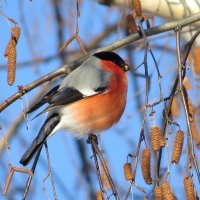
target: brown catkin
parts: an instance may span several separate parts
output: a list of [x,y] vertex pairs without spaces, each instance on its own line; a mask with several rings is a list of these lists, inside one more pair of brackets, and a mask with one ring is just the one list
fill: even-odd
[[134,177],[132,171],[131,163],[125,163],[124,166],[124,176],[126,180],[126,181],[130,181],[134,179]]
[[160,149],[159,138],[159,128],[155,126],[152,126],[150,129],[151,142],[152,148],[154,151],[158,151]]
[[111,186],[107,176],[106,176],[105,172],[103,172],[102,177],[103,182],[107,189],[110,190],[111,188]]
[[171,110],[171,112],[172,116],[176,117],[180,117],[179,116],[180,107],[178,101],[176,97],[174,97],[172,101]]
[[195,193],[193,183],[191,178],[189,177],[185,177],[184,180],[184,189],[186,194],[187,200],[195,200],[196,198],[195,197]]
[[194,120],[194,107],[189,97],[187,97],[187,103],[188,107],[189,117],[190,122],[193,122]]
[[151,141],[152,148],[154,151],[158,151],[160,148],[165,146],[165,140],[164,140],[162,132],[160,128],[156,126],[152,126],[150,129],[150,133]]
[[20,28],[18,26],[14,26],[16,27],[13,27],[11,31],[12,31],[12,35],[13,39],[17,42],[20,36]]
[[175,198],[169,185],[167,182],[168,181],[164,181],[161,185],[162,196],[164,200],[174,200]]
[[190,81],[186,76],[183,81],[183,84],[187,92],[188,91],[192,89],[192,87]]
[[132,0],[132,4],[134,8],[135,12],[135,17],[138,18],[142,17],[143,16],[142,11],[141,1],[139,0]]
[[171,161],[173,163],[178,164],[179,162],[182,151],[184,139],[184,132],[180,130],[178,131],[177,131],[174,143],[174,145]]
[[[103,184],[104,184],[109,191],[111,188],[111,186],[107,176],[104,170],[103,169],[102,167],[101,169],[101,175]],[[107,161],[105,161],[107,166],[109,166]]]
[[20,28],[18,26],[14,26],[11,31],[12,33],[11,38],[8,43],[4,54],[5,57],[8,61],[8,76],[7,81],[9,85],[13,85],[14,81],[15,81],[16,69],[16,48],[17,42],[20,36]]
[[154,199],[157,200],[162,200],[162,191],[160,186],[156,186],[154,189]]
[[96,196],[96,200],[103,200],[102,193],[100,189],[98,192],[97,190]]
[[128,30],[131,34],[134,33],[138,32],[137,31],[137,26],[134,18],[132,14],[131,14],[127,15]]
[[164,139],[163,132],[162,133],[161,129],[159,129],[159,143],[160,147],[164,147],[166,143]]
[[195,120],[189,124],[191,124],[191,131],[193,140],[194,140],[197,147],[198,148],[200,149],[200,134],[198,128],[196,124],[196,120]]
[[200,75],[200,48],[197,47],[193,49],[193,56],[194,60],[193,67],[195,73],[199,75]]
[[16,45],[14,40],[12,39],[11,39],[8,44],[4,55],[6,58],[8,62],[8,74],[7,81],[9,85],[13,85],[15,79],[16,69]]
[[149,185],[152,184],[151,171],[151,153],[150,149],[144,149],[142,155],[142,159],[141,164],[143,177],[145,181],[145,183]]

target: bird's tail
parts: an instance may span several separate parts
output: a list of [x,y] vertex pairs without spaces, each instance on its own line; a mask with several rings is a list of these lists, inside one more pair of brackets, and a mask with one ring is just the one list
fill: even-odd
[[47,119],[41,128],[39,132],[37,137],[34,140],[30,146],[23,155],[20,161],[21,164],[25,166],[25,164],[26,166],[35,154],[41,147],[44,143],[47,138],[52,132],[55,127],[56,127],[60,120],[60,118],[58,114],[55,114],[53,115]]

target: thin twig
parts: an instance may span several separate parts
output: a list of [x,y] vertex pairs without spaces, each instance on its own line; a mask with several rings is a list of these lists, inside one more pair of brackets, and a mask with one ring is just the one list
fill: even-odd
[[8,190],[13,176],[14,175],[14,171],[15,170],[11,169],[8,176],[6,180],[6,182],[3,192],[4,197],[6,195],[7,195]]
[[95,164],[97,172],[99,182],[100,188],[102,195],[103,200],[104,200],[104,195],[102,194],[105,194],[105,190],[104,189],[102,180],[99,166],[96,153],[94,148],[93,145],[91,145],[93,153],[93,156],[91,157],[94,157]]
[[146,194],[146,192],[143,188],[136,184],[134,180],[132,180],[131,182],[130,180],[130,185],[128,190],[124,198],[124,200],[127,200],[131,191],[133,185],[141,192]]
[[[166,131],[166,127],[168,126],[169,120],[168,120],[171,114],[171,108],[172,102],[178,86],[179,80],[179,75],[177,74],[171,91],[169,103],[166,109],[166,106],[164,110],[165,116],[164,124],[163,127],[163,131],[165,137]],[[185,66],[187,59],[193,44],[195,40],[200,33],[200,29],[196,31],[196,32],[193,36],[189,42],[184,45],[182,52],[181,62],[183,66]],[[156,155],[156,160],[158,160],[157,164],[156,165],[156,185],[158,185],[159,177],[160,166],[161,162],[162,154],[162,149],[160,149],[160,150]],[[182,73],[182,80],[184,79],[185,75],[185,67]]]
[[[30,186],[30,185],[32,181],[33,176],[29,176],[29,178],[27,179],[25,191],[24,190],[23,198],[21,199],[25,200],[29,190]],[[42,149],[42,145],[38,150],[38,151],[35,157],[34,162],[31,169],[32,173],[34,174],[37,164],[39,157]]]
[[[140,21],[139,27],[142,34],[143,40],[144,38],[145,46],[145,52],[143,64],[144,64],[145,71],[146,87],[145,103],[144,112],[143,110],[143,115],[142,128],[141,128],[139,140],[137,148],[136,155],[132,157],[135,157],[134,165],[133,170],[133,175],[134,179],[135,179],[138,163],[138,158],[142,141],[144,140],[145,142],[145,136],[144,132],[146,121],[146,114],[148,102],[149,88],[149,80],[148,69],[147,60],[148,46],[148,42],[146,37],[145,32],[142,26],[142,21]],[[145,143],[146,145],[146,142]]]
[[200,174],[198,165],[195,154],[194,149],[194,144],[192,138],[192,134],[190,122],[188,109],[186,101],[186,96],[184,95],[184,91],[182,81],[182,70],[184,66],[181,62],[182,58],[181,60],[180,42],[180,35],[181,29],[177,29],[176,32],[176,44],[177,52],[178,62],[178,66],[179,84],[181,96],[183,103],[185,113],[186,117],[186,121],[189,134],[188,133],[188,138],[190,146],[191,154],[192,160],[194,164],[194,165],[197,175],[200,184]]
[[125,200],[127,200],[131,191],[133,183],[133,180],[129,186],[129,187],[128,191],[127,191],[125,196],[124,199]]
[[143,62],[145,71],[146,87],[145,102],[145,106],[148,105],[148,101],[149,89],[149,78],[148,67],[147,62],[148,48],[149,46],[147,38],[144,30],[142,25],[143,21],[144,20],[140,20],[139,23],[139,28],[141,32],[144,42],[144,58]]
[[90,135],[88,139],[88,143],[90,143],[94,149],[96,154],[97,154],[100,160],[102,166],[106,175],[111,186],[112,192],[113,190],[113,195],[114,195],[116,200],[119,200],[119,197],[113,181],[111,176],[107,167],[104,159],[101,152],[98,147],[97,136],[92,134],[93,135]]
[[[2,153],[5,147],[6,143],[6,141],[9,142],[11,138],[12,138],[14,134],[18,134],[20,132],[16,130],[20,129],[19,128],[21,124],[24,120],[24,113],[22,113],[14,120],[13,120],[12,124],[9,128],[7,132],[5,133],[3,137],[0,141],[0,154]],[[30,104],[30,107],[35,104],[36,100],[37,101],[44,95],[44,91],[45,93],[52,85],[53,84],[48,84],[48,86],[45,86],[40,89],[40,90],[31,101],[29,104]]]
[[48,173],[50,177],[53,190],[54,195],[54,199],[57,200],[58,200],[58,199],[55,186],[53,177],[51,168],[50,159],[50,158],[48,150],[47,142],[45,140],[45,144],[44,142],[47,157],[48,163]]
[[143,115],[143,119],[142,128],[140,134],[139,140],[136,152],[136,154],[131,156],[135,158],[133,169],[133,176],[135,180],[137,168],[139,156],[140,149],[142,141],[145,139],[144,132],[144,126],[146,119],[146,110],[145,110]]
[[28,174],[32,177],[33,175],[32,171],[28,170],[23,168],[13,167],[11,163],[9,163],[9,169],[10,171],[8,176],[6,182],[3,193],[3,195],[7,195],[7,192],[9,188],[12,178],[15,172],[18,172]]
[[75,34],[74,34],[63,44],[59,50],[60,52],[64,51],[65,47],[66,48],[75,38],[77,42],[78,43],[81,50],[84,55],[87,55],[87,52],[85,47],[79,35],[79,22],[78,24],[80,15],[79,3],[80,4],[79,0],[77,0],[76,3],[77,10],[76,21],[76,29]]
[[[56,77],[63,75],[67,75],[72,71],[78,67],[88,56],[89,55],[82,57],[79,59],[70,64],[67,64],[52,72],[48,74],[43,76],[35,81],[25,86],[24,87],[25,93],[27,93],[38,86],[44,83],[45,82],[50,81]],[[169,31],[174,29],[179,26],[183,27],[196,22],[200,20],[200,13],[197,14],[192,16],[178,21],[169,22],[161,26],[155,27],[148,29],[145,30],[145,32],[146,36],[150,36]],[[126,37],[125,38],[107,46],[100,48],[96,49],[95,53],[96,52],[103,51],[113,51],[120,48],[124,47],[140,39],[142,39],[141,38],[140,34],[136,33]],[[0,105],[0,112],[2,111],[19,98],[20,96],[19,92],[17,92],[2,103]]]

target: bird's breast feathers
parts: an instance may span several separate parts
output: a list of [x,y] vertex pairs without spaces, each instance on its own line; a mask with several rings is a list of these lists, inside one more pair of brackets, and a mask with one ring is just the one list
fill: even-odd
[[110,85],[106,93],[99,94],[71,104],[60,111],[61,116],[61,120],[59,124],[56,128],[54,132],[59,129],[65,128],[74,135],[78,137],[91,133],[99,132],[106,129],[110,128],[114,124],[118,122],[120,118],[123,113],[126,103],[127,83],[127,79],[125,75],[121,77],[121,74],[113,74]]

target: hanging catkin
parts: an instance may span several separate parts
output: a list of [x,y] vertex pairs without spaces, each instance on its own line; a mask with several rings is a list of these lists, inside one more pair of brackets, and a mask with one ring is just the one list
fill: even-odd
[[157,200],[162,200],[162,191],[160,186],[156,186],[154,189],[154,199]]
[[175,200],[175,198],[169,185],[167,182],[168,181],[164,181],[161,185],[162,196],[164,200]]
[[132,8],[134,8],[135,14],[135,18],[139,18],[143,16],[142,12],[142,8],[140,0],[132,0],[131,4],[132,2]]
[[194,121],[190,123],[191,125],[191,131],[193,140],[194,140],[197,147],[198,148],[200,149],[200,134],[196,123],[197,123],[195,119]]
[[165,146],[165,142],[161,129],[157,126],[151,126],[150,131],[150,135],[152,148],[154,151],[158,151],[160,148]]
[[98,192],[97,190],[96,196],[96,200],[103,200],[102,193],[100,189]]
[[6,58],[8,62],[8,74],[7,81],[9,85],[12,85],[14,83],[16,74],[16,47],[18,40],[20,36],[20,28],[17,26],[16,26],[12,28],[11,33],[11,37],[8,43],[5,51],[4,56]]
[[173,153],[172,155],[171,162],[177,164],[179,163],[180,158],[182,151],[184,139],[184,132],[180,130],[178,131],[177,131],[174,143]]
[[172,101],[171,110],[171,112],[172,116],[177,117],[179,117],[180,107],[178,103],[178,101],[176,97],[174,97]]
[[187,198],[187,200],[195,200],[196,198],[195,197],[195,193],[193,183],[191,178],[189,177],[185,177],[184,180],[184,188]]
[[131,14],[127,15],[128,30],[131,34],[138,32],[137,31],[137,26],[135,20],[135,19],[132,14]]
[[199,47],[195,47],[193,50],[193,56],[194,60],[193,67],[195,73],[199,75],[200,75],[200,55],[199,57],[200,53],[200,48]]
[[150,149],[144,149],[142,155],[142,159],[141,164],[143,177],[147,185],[148,183],[148,185],[152,184],[151,171],[151,153]]
[[[111,188],[111,186],[108,178],[103,168],[101,168],[101,175],[103,184],[105,185],[108,190],[112,189]],[[107,161],[105,161],[107,166],[109,166]]]
[[132,172],[131,163],[125,163],[124,166],[124,176],[126,180],[126,181],[130,181],[134,179],[133,173]]
[[194,107],[189,97],[187,97],[187,103],[189,115],[189,119],[191,123],[192,122],[194,121]]

